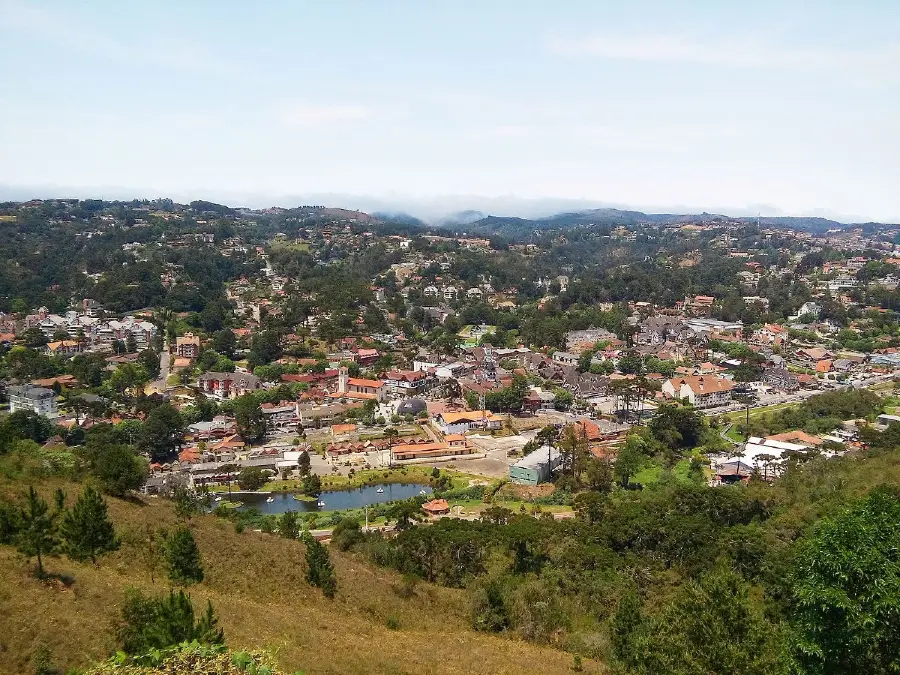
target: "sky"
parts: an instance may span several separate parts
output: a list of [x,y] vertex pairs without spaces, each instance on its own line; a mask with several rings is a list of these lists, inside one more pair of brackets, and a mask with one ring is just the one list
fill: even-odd
[[235,205],[260,206],[317,203],[353,208],[403,210],[428,219],[468,207],[503,215],[536,215],[592,206],[634,207],[652,211],[779,215],[820,215],[845,220],[900,221],[900,1],[631,2],[519,0],[259,2],[204,1],[72,2],[0,0],[0,198],[76,197],[209,199]]

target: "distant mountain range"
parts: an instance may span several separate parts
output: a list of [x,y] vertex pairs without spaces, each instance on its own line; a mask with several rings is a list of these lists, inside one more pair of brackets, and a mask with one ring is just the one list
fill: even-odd
[[[643,223],[664,224],[695,223],[756,223],[765,226],[781,227],[814,233],[823,233],[832,229],[845,229],[864,224],[849,224],[818,217],[732,217],[719,214],[702,213],[698,214],[655,214],[611,208],[601,208],[574,212],[562,213],[547,217],[531,219],[514,217],[488,216],[476,220],[472,217],[479,212],[465,211],[440,220],[440,226],[459,228],[464,225],[467,232],[507,235],[521,234],[525,231],[555,229],[594,225],[635,225]],[[878,223],[864,223],[871,226],[879,225],[890,227],[895,226]]]

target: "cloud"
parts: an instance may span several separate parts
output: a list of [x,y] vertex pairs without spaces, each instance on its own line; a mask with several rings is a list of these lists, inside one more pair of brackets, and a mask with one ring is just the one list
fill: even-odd
[[283,123],[290,126],[318,126],[336,123],[359,121],[369,117],[369,111],[365,107],[353,105],[325,105],[297,104],[285,107],[276,113],[277,118]]
[[605,35],[576,39],[551,38],[548,42],[549,49],[556,54],[571,56],[587,56],[605,59],[659,63],[683,63],[726,67],[766,69],[783,68],[848,71],[875,69],[886,72],[900,70],[900,42],[862,48],[831,48],[795,47],[772,44],[754,37],[706,39],[672,34],[647,34],[628,37]]

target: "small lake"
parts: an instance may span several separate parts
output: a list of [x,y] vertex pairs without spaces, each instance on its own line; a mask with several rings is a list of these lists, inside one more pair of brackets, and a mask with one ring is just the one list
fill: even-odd
[[[318,499],[326,505],[320,509],[314,501],[303,501],[294,499],[293,493],[275,493],[267,494],[245,493],[231,495],[233,500],[242,502],[240,509],[254,507],[264,514],[280,514],[287,511],[308,512],[332,511],[359,508],[370,505],[405,499],[419,495],[423,489],[429,496],[432,492],[432,487],[416,484],[391,483],[391,484],[369,486],[357,489],[323,492]],[[221,493],[223,500],[228,499],[227,493]],[[270,496],[274,500],[270,503],[266,501]],[[379,487],[384,492],[378,493]]]

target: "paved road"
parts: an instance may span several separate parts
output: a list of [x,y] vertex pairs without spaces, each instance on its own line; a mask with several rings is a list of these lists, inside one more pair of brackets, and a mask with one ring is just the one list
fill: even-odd
[[[867,388],[890,380],[894,377],[893,373],[885,375],[878,375],[846,383],[835,383],[829,388],[810,390],[803,390],[793,394],[769,394],[761,396],[758,401],[751,406],[751,410],[776,405],[788,403],[798,403],[813,396],[830,391],[839,391],[852,387],[858,389]],[[725,413],[745,410],[745,406],[741,404],[733,404],[725,407],[703,409],[703,412],[707,415],[713,416]]]
[[733,426],[734,424],[730,423],[720,432],[720,436],[725,440],[735,446],[739,446],[741,444],[735,441],[729,437],[727,435]]
[[167,385],[167,380],[170,373],[171,355],[167,348],[163,350],[160,355],[160,378],[149,385],[150,389],[155,392],[162,393],[166,391]]

